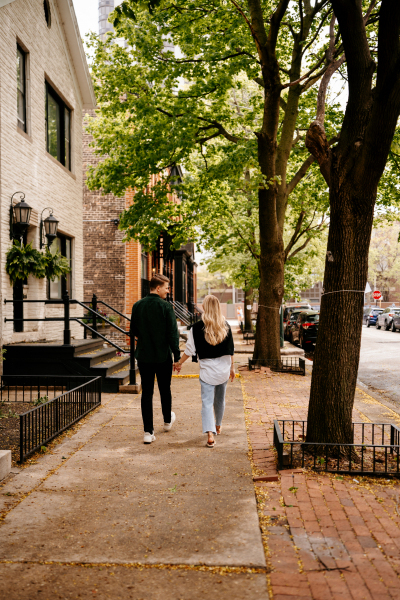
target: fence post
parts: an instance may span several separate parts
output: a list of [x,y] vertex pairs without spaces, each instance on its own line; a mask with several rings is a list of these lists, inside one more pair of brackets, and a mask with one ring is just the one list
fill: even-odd
[[135,348],[133,343],[133,348],[131,343],[130,365],[130,366],[129,379],[129,384],[132,385],[136,385],[136,377],[135,362],[135,358],[134,354]]
[[[93,312],[92,315],[92,327],[94,331],[93,333],[92,331],[92,339],[96,339],[98,337],[96,331],[97,333],[97,321],[96,316]],[[93,294],[92,301],[92,309],[97,312],[97,298],[96,294]]]
[[18,462],[22,463],[24,460],[24,435],[25,415],[21,415],[19,416],[20,422],[20,461]]
[[66,291],[63,297],[64,307],[64,338],[63,345],[71,345],[71,341],[70,320],[70,301],[68,291]]

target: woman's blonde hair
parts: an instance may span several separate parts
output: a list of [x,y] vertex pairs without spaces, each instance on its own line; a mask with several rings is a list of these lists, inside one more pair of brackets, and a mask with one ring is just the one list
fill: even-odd
[[215,346],[220,343],[226,338],[228,331],[227,324],[222,314],[219,299],[213,295],[207,295],[204,299],[202,305],[203,311],[202,318],[205,328],[205,339],[210,345]]

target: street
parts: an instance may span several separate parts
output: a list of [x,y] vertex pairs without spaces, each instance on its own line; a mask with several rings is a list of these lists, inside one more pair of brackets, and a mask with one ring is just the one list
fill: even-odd
[[391,331],[377,330],[375,326],[368,328],[363,324],[362,333],[362,339],[358,377],[361,382],[369,386],[372,390],[377,390],[385,395],[400,406],[400,389],[399,382],[400,360],[400,333]]

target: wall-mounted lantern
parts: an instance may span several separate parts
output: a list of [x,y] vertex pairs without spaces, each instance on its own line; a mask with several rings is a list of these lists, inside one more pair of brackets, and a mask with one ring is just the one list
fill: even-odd
[[[25,232],[29,226],[32,208],[25,202],[25,194],[22,192],[16,192],[11,196],[10,211],[10,240],[23,238]],[[14,207],[13,201],[14,197],[18,194],[20,195],[20,200]]]
[[[53,216],[53,208],[44,208],[41,214],[40,233],[40,248],[44,247],[46,244],[45,238],[47,238],[47,245],[49,249],[54,240],[57,236],[57,233],[59,221]],[[46,210],[50,213],[45,220],[43,218],[43,214]]]

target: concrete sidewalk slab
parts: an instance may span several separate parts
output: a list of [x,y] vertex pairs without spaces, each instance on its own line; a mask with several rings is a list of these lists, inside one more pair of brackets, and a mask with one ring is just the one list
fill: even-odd
[[71,598],[106,600],[202,600],[206,597],[212,597],[216,595],[220,598],[239,600],[268,599],[265,574],[204,572],[181,569],[174,570],[170,569],[161,570],[156,568],[147,569],[127,568],[114,565],[86,568],[82,566],[38,565],[28,565],[14,564],[12,565],[0,565],[0,597],[10,600],[19,600],[27,598],[31,600],[43,600]]
[[[195,599],[207,593],[217,593],[220,598],[268,599],[266,566],[250,464],[240,381],[229,384],[223,432],[212,451],[205,447],[206,436],[201,432],[201,398],[198,378],[173,378],[173,407],[178,420],[170,432],[163,432],[163,421],[157,392],[154,401],[156,443],[144,446],[139,397],[131,395],[104,395],[104,405],[88,418],[75,434],[55,446],[53,453],[39,458],[38,463],[23,469],[1,488],[2,496],[14,494],[4,506],[7,511],[0,526],[0,561],[8,561],[0,566],[0,592],[20,573],[18,599],[70,597],[79,589],[80,597],[129,598]],[[114,573],[118,569],[118,582],[103,580],[99,565],[110,564]],[[190,372],[196,374],[199,366],[190,364]],[[92,566],[84,571],[76,562]]]
[[0,550],[0,560],[56,561],[60,562],[121,563],[175,564],[250,567],[265,567],[264,553],[261,544],[254,543],[259,536],[259,526],[255,501],[244,492],[231,491],[220,494],[207,493],[200,489],[197,494],[184,491],[143,494],[107,492],[66,493],[33,492],[28,504],[21,503],[6,520],[2,528],[2,544]]

